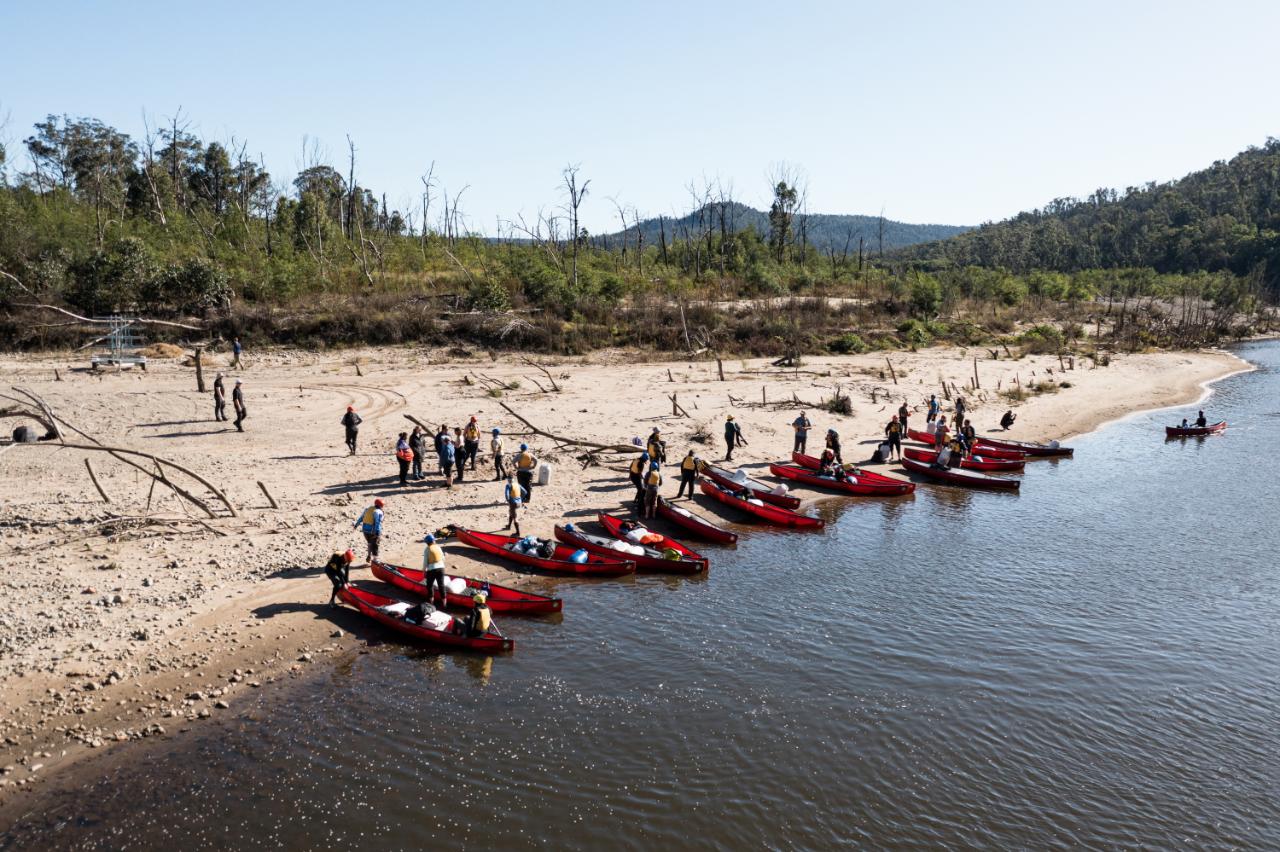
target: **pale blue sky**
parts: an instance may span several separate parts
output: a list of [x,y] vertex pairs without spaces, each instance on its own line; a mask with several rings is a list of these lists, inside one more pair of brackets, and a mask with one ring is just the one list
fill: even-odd
[[358,178],[398,206],[417,203],[420,176],[434,159],[438,178],[453,192],[469,184],[462,206],[474,228],[492,232],[494,221],[559,203],[559,170],[574,162],[593,183],[582,216],[592,231],[617,225],[609,195],[649,215],[687,209],[689,181],[721,178],[747,203],[766,205],[769,165],[785,160],[807,172],[814,212],[877,213],[906,221],[966,224],[1004,217],[1061,196],[1178,177],[1280,133],[1280,2],[914,2],[491,3],[61,2],[0,4],[0,107],[13,160],[32,123],[48,112],[93,116],[140,137],[143,109],[159,120],[181,106],[204,139],[246,139],[277,177],[291,178],[300,163],[303,136],[318,138],[343,172],[348,132],[359,146]]

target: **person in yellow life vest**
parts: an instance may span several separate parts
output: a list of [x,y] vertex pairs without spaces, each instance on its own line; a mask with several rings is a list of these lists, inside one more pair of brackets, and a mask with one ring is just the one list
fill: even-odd
[[464,635],[474,638],[486,635],[492,623],[491,611],[487,605],[487,595],[483,592],[477,592],[472,600],[473,607],[470,613],[462,620]]
[[423,558],[424,581],[426,586],[425,594],[428,600],[434,603],[436,599],[435,591],[438,586],[439,591],[440,607],[444,606],[447,600],[447,595],[445,587],[445,568],[444,553],[433,534],[427,534],[423,540],[426,545]]
[[533,475],[538,463],[536,457],[530,452],[527,444],[521,443],[519,452],[514,459],[515,464],[517,481],[524,490],[526,504],[531,502],[531,497],[533,485]]
[[689,499],[693,499],[696,477],[702,463],[695,455],[691,448],[680,464],[680,485],[677,498],[683,496],[686,486],[688,487]]
[[655,427],[648,439],[647,452],[651,460],[661,464],[666,463],[665,448],[665,442],[661,438],[659,429]]
[[948,446],[951,452],[950,463],[950,467],[960,467],[966,451],[963,443],[957,436],[949,442]]
[[508,473],[506,467],[506,462],[504,452],[504,444],[501,434],[500,429],[496,427],[492,429],[491,448],[491,453],[494,461],[495,471],[495,481],[500,481],[508,478]]
[[477,422],[477,418],[473,415],[470,419],[467,425],[463,430],[464,448],[466,455],[470,462],[470,469],[475,472],[476,466],[476,461],[479,452],[480,438],[481,434]]
[[886,442],[889,447],[889,458],[885,459],[886,462],[893,457],[893,453],[896,452],[900,461],[901,455],[902,425],[899,419],[899,416],[895,414],[888,423],[885,428],[885,432]]
[[645,488],[643,479],[650,460],[649,452],[644,452],[629,465],[629,478],[636,490],[636,496],[635,500],[637,509],[642,510],[644,503],[644,494]]
[[662,477],[657,460],[650,462],[650,467],[644,478],[645,490],[642,517],[651,519],[655,516],[659,492],[662,481]]
[[383,507],[383,502],[380,498],[375,500],[373,505],[367,508],[355,522],[354,527],[361,529],[367,543],[368,552],[367,561],[371,562],[377,560],[384,516]]

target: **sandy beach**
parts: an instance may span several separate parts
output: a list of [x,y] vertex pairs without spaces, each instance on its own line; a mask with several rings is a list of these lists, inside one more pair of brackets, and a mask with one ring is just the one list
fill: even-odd
[[[0,566],[7,600],[0,614],[0,803],[81,758],[118,742],[175,735],[234,707],[237,699],[363,642],[349,628],[358,615],[327,610],[330,587],[320,568],[330,553],[351,547],[363,557],[363,540],[351,526],[361,510],[378,496],[387,501],[383,559],[419,566],[422,534],[452,522],[489,531],[502,528],[507,513],[487,450],[489,429],[500,426],[511,450],[523,439],[553,470],[550,486],[537,489],[521,520],[523,532],[546,536],[561,518],[591,520],[598,510],[615,510],[632,495],[620,461],[583,467],[580,450],[533,434],[498,404],[504,402],[547,433],[609,444],[626,443],[660,426],[673,460],[693,446],[704,460],[723,459],[723,418],[733,413],[749,442],[733,463],[750,467],[785,458],[791,450],[791,419],[804,407],[815,426],[812,448],[828,426],[839,430],[849,459],[867,458],[885,423],[905,397],[921,423],[926,400],[946,382],[964,389],[980,350],[940,349],[884,354],[808,359],[800,370],[772,368],[766,360],[725,361],[723,382],[714,361],[641,362],[634,352],[542,361],[563,390],[544,393],[547,377],[518,358],[469,357],[412,347],[327,353],[286,350],[247,354],[242,377],[249,414],[244,434],[214,420],[210,396],[197,393],[194,370],[177,359],[153,360],[146,371],[92,374],[82,359],[68,354],[0,356],[0,385],[27,387],[98,441],[174,459],[224,489],[238,516],[207,519],[136,471],[106,455],[40,444],[0,446]],[[1010,437],[1027,440],[1066,439],[1133,411],[1197,400],[1204,383],[1248,366],[1227,352],[1118,355],[1104,368],[1085,360],[1064,372],[1056,355],[976,362],[982,390],[964,393],[980,432],[993,430],[1007,407],[1019,413]],[[474,414],[485,436],[476,473],[446,491],[429,457],[427,481],[398,487],[392,449],[398,432],[411,430],[408,414],[429,425],[461,426]],[[538,591],[563,581],[517,573],[452,542],[447,549],[449,570]],[[339,420],[348,404],[364,417],[358,455],[348,456]],[[999,392],[1049,379],[1059,388],[1012,405]],[[170,519],[170,525],[117,526],[119,537],[101,534],[114,516]],[[838,392],[851,396],[853,414],[832,416],[816,406]],[[87,455],[111,503],[104,502],[85,471]],[[699,498],[698,512],[730,521]],[[520,386],[494,394],[487,379]],[[669,476],[663,494],[675,495],[677,477]],[[689,416],[673,415],[672,393]],[[710,443],[690,442],[698,431],[710,434]],[[831,499],[801,487],[804,498]],[[259,480],[279,505],[272,510]]]

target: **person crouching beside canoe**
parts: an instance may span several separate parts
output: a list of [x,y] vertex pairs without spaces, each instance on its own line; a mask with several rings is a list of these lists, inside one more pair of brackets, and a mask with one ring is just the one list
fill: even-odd
[[373,505],[367,508],[356,521],[354,526],[362,531],[367,543],[368,550],[367,561],[371,562],[377,560],[384,516],[383,508],[384,502],[380,498],[375,500]]
[[329,607],[336,607],[336,596],[339,590],[349,583],[349,574],[350,566],[354,560],[354,553],[350,548],[343,553],[333,553],[324,569],[324,573],[330,580],[333,585],[333,589],[329,603]]
[[466,617],[458,621],[465,636],[472,638],[484,636],[489,630],[492,623],[491,612],[487,604],[487,595],[481,591],[476,593],[472,599],[473,607]]
[[948,446],[950,451],[949,456],[949,466],[955,468],[959,468],[967,452],[962,440],[957,436],[951,440]]
[[644,485],[643,478],[649,464],[650,456],[646,450],[630,464],[628,471],[631,484],[636,488],[636,494],[635,501],[637,509],[642,509],[644,504]]
[[820,458],[819,471],[821,475],[828,476],[833,475],[833,471],[837,467],[835,453],[829,448],[823,450],[823,452]]

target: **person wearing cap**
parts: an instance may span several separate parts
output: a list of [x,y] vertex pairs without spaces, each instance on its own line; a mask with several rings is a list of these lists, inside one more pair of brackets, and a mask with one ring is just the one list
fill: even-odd
[[509,509],[508,519],[504,530],[514,526],[517,536],[519,535],[519,526],[517,518],[517,513],[527,498],[527,492],[516,480],[514,474],[508,474],[507,480],[504,490],[504,499]]
[[733,415],[728,415],[726,419],[724,431],[724,436],[727,447],[726,461],[732,460],[732,453],[734,449],[739,443],[741,439],[741,429],[735,421]]
[[901,457],[901,449],[902,425],[896,413],[887,424],[884,431],[887,443],[889,447],[889,458],[893,457],[895,450],[900,461]]
[[683,495],[687,485],[690,499],[694,497],[694,488],[697,475],[702,463],[695,454],[693,449],[690,449],[680,465],[680,484],[677,499]]
[[843,465],[843,461],[841,453],[841,448],[839,436],[835,429],[828,429],[826,434],[825,447],[831,451],[834,459],[837,463]]
[[226,421],[229,419],[225,414],[226,400],[225,387],[222,373],[217,372],[213,385],[213,397],[215,413],[215,421]]
[[232,396],[233,406],[236,416],[234,423],[236,427],[237,431],[243,432],[243,422],[247,415],[247,409],[244,402],[244,398],[242,388],[242,381],[236,378]]
[[807,417],[806,412],[801,411],[796,419],[792,423],[795,433],[793,449],[793,453],[805,453],[807,446],[807,437],[808,431],[812,428],[812,424]]
[[480,429],[478,425],[476,416],[472,415],[467,425],[463,431],[464,447],[468,459],[470,463],[470,469],[474,472],[476,468],[476,461],[479,453],[480,439]]
[[372,506],[366,508],[355,522],[354,527],[361,529],[367,543],[368,550],[367,561],[372,562],[377,560],[384,516],[383,508],[384,504],[383,499],[375,499]]
[[487,605],[487,594],[479,590],[472,599],[473,607],[466,617],[461,620],[464,635],[473,638],[484,636],[489,630],[492,623],[491,611]]
[[931,395],[928,405],[927,416],[927,422],[932,422],[938,417],[940,410],[940,406],[935,395]]
[[643,477],[649,465],[650,459],[649,453],[645,451],[629,465],[629,478],[632,484],[636,489],[636,503],[637,509],[642,509],[644,504],[644,488]]
[[343,553],[333,553],[324,569],[325,574],[331,581],[333,588],[329,603],[330,607],[336,607],[336,595],[341,588],[349,583],[349,574],[350,566],[354,560],[354,553],[350,548]]
[[412,454],[412,464],[411,475],[416,481],[424,478],[422,463],[425,452],[425,437],[420,426],[415,426],[409,437],[408,444]]
[[495,481],[501,481],[508,478],[504,453],[504,445],[499,428],[495,427],[491,432],[492,437],[490,443],[492,456],[494,461],[495,469]]
[[443,607],[447,600],[447,593],[445,587],[445,564],[444,553],[433,534],[427,534],[424,538],[425,548],[423,558],[424,581],[426,586],[426,598],[433,603],[436,601],[435,588],[439,588],[439,602],[438,606]]
[[653,459],[644,479],[645,488],[642,517],[652,519],[656,513],[656,509],[662,478],[658,461]]
[[651,460],[660,464],[665,463],[666,459],[665,452],[665,441],[662,440],[659,428],[655,426],[652,432],[648,439],[646,450]]
[[358,433],[358,429],[362,422],[362,418],[355,412],[354,407],[349,405],[341,421],[345,431],[345,442],[351,456],[356,455]]
[[524,499],[526,503],[531,502],[531,497],[533,485],[533,475],[538,463],[536,457],[530,452],[527,444],[521,443],[519,452],[515,458],[516,478],[526,495]]

